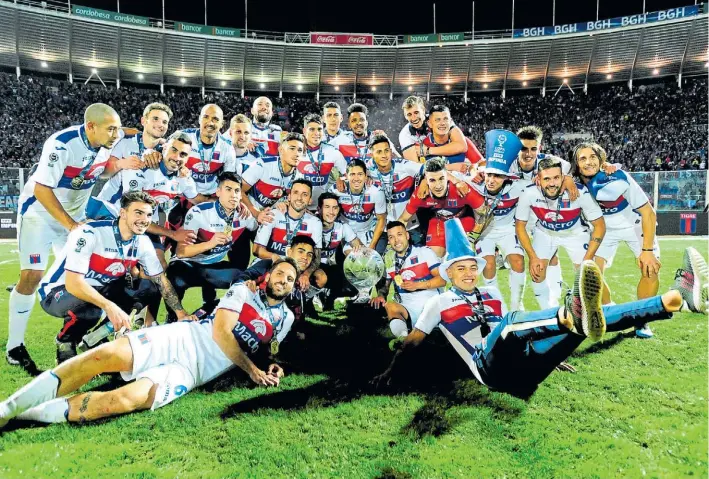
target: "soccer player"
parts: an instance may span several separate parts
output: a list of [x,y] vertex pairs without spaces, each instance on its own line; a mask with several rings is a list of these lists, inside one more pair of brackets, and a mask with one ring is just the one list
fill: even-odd
[[[0,428],[13,418],[39,421],[45,423],[84,422],[145,409],[158,409],[237,366],[259,386],[278,386],[284,375],[283,369],[273,362],[264,370],[259,368],[251,358],[268,348],[275,355],[292,327],[293,315],[282,302],[292,289],[297,275],[297,268],[291,259],[282,259],[275,262],[268,275],[266,290],[253,293],[243,284],[233,285],[221,301],[214,315],[205,320],[197,322],[186,321],[131,332],[123,337],[86,352],[76,358],[42,374],[0,404]],[[132,382],[115,390],[87,392],[69,396],[97,375],[120,372],[123,379]]]
[[299,287],[304,290],[309,287],[311,275],[317,270],[320,262],[322,243],[322,225],[319,219],[311,214],[307,210],[312,193],[312,185],[308,180],[298,179],[293,182],[288,198],[287,209],[285,214],[278,209],[272,210],[273,218],[271,222],[261,224],[257,232],[254,244],[254,255],[261,259],[270,259],[275,261],[286,253],[286,249],[296,235],[304,235],[313,239],[315,247],[314,258],[311,264],[306,270],[301,272],[298,281]]
[[[175,310],[179,319],[192,319],[182,307],[172,286],[165,275],[149,238],[144,234],[151,221],[156,203],[150,195],[141,191],[133,191],[123,194],[118,219],[88,222],[70,233],[65,247],[42,280],[39,292],[43,309],[50,315],[64,319],[64,325],[56,338],[57,362],[61,363],[76,356],[76,346],[87,332],[97,324],[104,313],[116,332],[123,328],[130,329],[131,325],[127,313],[135,302],[146,302],[157,295],[156,286],[168,306]],[[139,264],[142,271],[136,269]]]
[[326,283],[329,293],[323,303],[323,310],[333,310],[335,299],[343,296],[346,283],[341,264],[337,264],[338,250],[342,245],[343,256],[347,256],[352,251],[360,248],[364,245],[349,225],[338,220],[341,209],[338,196],[331,192],[325,192],[318,198],[318,212],[322,225],[322,242],[321,259],[319,269],[324,276],[321,280],[322,288]]
[[298,162],[296,176],[310,181],[313,186],[313,193],[309,208],[313,213],[317,208],[319,196],[330,189],[339,177],[346,174],[347,163],[337,148],[323,141],[323,120],[318,114],[310,114],[305,117],[303,124],[303,132],[305,139],[305,153]]
[[18,365],[31,374],[39,372],[24,345],[24,336],[35,301],[35,293],[48,263],[50,248],[57,254],[64,246],[68,233],[79,227],[84,220],[85,209],[95,182],[106,166],[107,155],[99,156],[101,148],[110,149],[119,138],[121,123],[119,116],[110,106],[96,102],[85,109],[84,124],[67,128],[51,135],[43,145],[42,153],[36,169],[25,184],[18,202],[17,232],[20,262],[20,277],[9,297],[9,322],[6,358],[9,364]]
[[446,232],[448,256],[439,268],[442,277],[452,283],[452,288],[428,301],[414,329],[400,345],[388,369],[373,381],[377,384],[388,384],[396,367],[400,368],[406,356],[437,326],[464,361],[479,382],[493,389],[528,397],[558,365],[577,349],[586,337],[596,341],[601,339],[605,332],[618,331],[649,321],[670,319],[674,312],[689,310],[706,314],[708,268],[704,259],[692,248],[686,249],[683,268],[678,271],[673,289],[663,295],[617,306],[601,306],[602,275],[597,265],[589,260],[583,262],[576,274],[573,290],[567,297],[564,306],[530,313],[523,312],[503,313],[483,298],[477,284],[480,269],[484,268],[484,260],[474,254],[460,224],[456,220],[446,223]]
[[[355,159],[359,159],[365,162],[372,156],[369,150],[370,138],[372,134],[368,128],[368,108],[364,105],[360,103],[354,103],[348,107],[348,125],[350,129],[347,133],[347,140],[342,140],[338,145],[340,151],[348,163]],[[395,157],[401,157],[392,144],[390,146]],[[376,130],[375,133],[384,133],[380,130]]]
[[230,121],[230,126],[228,131],[235,153],[236,169],[235,171],[239,177],[242,177],[244,172],[260,158],[264,155],[265,151],[262,145],[257,145],[251,152],[248,147],[251,142],[252,132],[252,122],[245,114],[236,114]]
[[473,143],[467,139],[459,128],[453,125],[448,107],[441,105],[434,105],[431,109],[428,116],[427,125],[430,131],[419,148],[420,157],[427,158],[438,156],[446,158],[448,164],[466,163],[475,164],[483,158]]
[[272,208],[278,201],[287,196],[296,177],[296,168],[299,162],[303,158],[305,149],[305,140],[302,134],[295,133],[288,133],[279,147],[279,156],[262,158],[257,161],[244,172],[242,191],[243,195],[242,200],[251,213],[261,225],[267,222],[271,216]]
[[373,185],[367,186],[367,167],[361,159],[354,158],[347,166],[347,184],[344,192],[340,192],[335,185],[331,188],[331,192],[338,196],[342,210],[341,214],[363,244],[382,253],[386,246],[386,241],[379,241],[386,225],[387,212],[386,199],[383,192]]
[[91,197],[87,206],[87,217],[94,219],[108,219],[117,218],[122,194],[129,191],[145,191],[156,201],[156,208],[153,213],[152,222],[147,231],[163,268],[167,268],[165,257],[165,246],[160,237],[165,236],[178,243],[192,243],[196,237],[184,229],[171,230],[158,225],[160,209],[166,214],[178,203],[181,196],[187,199],[194,205],[211,200],[208,196],[197,193],[196,186],[191,176],[181,176],[181,172],[191,151],[191,137],[179,130],[172,134],[162,149],[163,154],[158,169],[150,169],[146,166],[142,169],[121,170],[108,181],[96,197]]
[[[546,273],[549,262],[560,246],[565,249],[576,268],[584,261],[593,259],[604,237],[606,228],[602,212],[585,186],[579,189],[580,195],[577,200],[570,200],[561,192],[563,176],[561,163],[553,158],[545,158],[539,162],[539,187],[534,184],[527,187],[520,196],[515,215],[516,223],[515,228],[518,240],[529,258],[529,267],[534,293],[541,308],[546,309],[556,305],[552,303]],[[527,231],[527,224],[532,218],[536,218],[532,241]],[[591,234],[584,223],[590,223],[593,229]]]
[[[594,258],[602,272],[611,265],[619,244],[623,242],[629,247],[637,259],[641,274],[637,289],[637,299],[643,299],[656,295],[659,289],[660,251],[656,236],[656,214],[647,196],[631,176],[620,170],[608,175],[601,170],[601,165],[606,162],[606,151],[597,143],[581,143],[572,151],[572,174],[580,179],[600,206],[606,225],[606,234]],[[653,333],[648,324],[636,329],[636,336],[643,338],[653,337]],[[611,294],[606,282],[604,284],[602,300],[605,305],[611,302]]]
[[[167,269],[167,276],[174,287],[180,301],[188,288],[209,286],[214,289],[226,289],[238,279],[254,279],[241,277],[242,269],[234,266],[231,262],[223,261],[234,244],[246,230],[257,231],[256,219],[251,216],[245,219],[239,217],[242,180],[233,172],[223,172],[219,178],[219,185],[216,192],[216,200],[199,204],[191,208],[187,213],[183,229],[192,232],[196,238],[195,244],[178,244],[175,256]],[[168,306],[168,322],[174,322],[176,318],[173,311]],[[154,316],[158,312],[159,301],[150,305]],[[203,306],[206,313],[210,313],[216,304]]]
[[340,144],[348,142],[348,136],[346,131],[340,128],[343,119],[340,106],[337,102],[329,101],[323,107],[322,116],[325,122],[325,129],[323,142],[338,148]]
[[[413,246],[410,242],[410,237],[403,222],[393,221],[387,224],[387,238],[391,251],[385,257],[386,271],[385,275],[386,281],[378,290],[378,296],[370,300],[370,305],[377,309],[383,306],[387,315],[392,333],[397,337],[405,337],[409,331],[407,322],[414,328],[427,301],[434,296],[441,293],[446,284],[439,274],[438,268],[441,260],[430,248]],[[389,290],[392,283],[394,287],[394,301],[387,301]]]
[[532,183],[523,179],[514,179],[509,172],[510,166],[517,158],[521,143],[514,133],[504,130],[493,130],[486,133],[486,165],[484,171],[485,180],[483,184],[473,184],[475,189],[483,196],[490,211],[488,216],[491,223],[481,234],[475,244],[476,253],[485,259],[485,266],[482,275],[483,285],[498,288],[495,255],[496,247],[510,266],[510,274],[509,278],[511,311],[521,310],[525,280],[524,263],[524,251],[516,237],[514,218],[520,195]]
[[252,143],[254,147],[260,144],[264,151],[264,158],[269,159],[278,155],[278,148],[280,141],[282,130],[280,126],[270,123],[273,116],[273,105],[270,99],[266,97],[257,97],[252,106],[251,112],[253,120]]
[[440,156],[425,161],[424,170],[425,184],[429,193],[421,199],[417,193],[424,183],[420,185],[410,199],[398,220],[405,224],[421,209],[432,210],[433,216],[428,223],[427,228],[426,246],[430,247],[440,258],[445,254],[445,230],[443,226],[445,222],[452,218],[460,218],[466,231],[472,232],[475,225],[474,211],[485,208],[484,199],[475,189],[469,189],[466,194],[461,194],[451,179],[446,169],[446,160]]

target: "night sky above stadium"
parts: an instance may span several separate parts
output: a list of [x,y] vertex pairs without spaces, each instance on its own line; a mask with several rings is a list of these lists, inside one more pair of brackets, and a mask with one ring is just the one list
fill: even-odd
[[[316,0],[295,1],[273,0],[248,0],[248,29],[284,32],[306,32],[310,31],[388,34],[433,33],[432,0],[399,0],[343,2]],[[650,12],[694,4],[693,0],[599,0],[599,19],[642,13],[644,2],[646,11]],[[436,33],[470,31],[472,27],[472,1],[440,1],[436,1]],[[512,0],[475,0],[475,30],[502,30],[511,28]],[[515,0],[515,28],[552,25],[552,12],[553,0]],[[245,28],[244,1],[207,0],[207,24],[215,26]],[[581,22],[596,19],[597,0],[556,0],[556,24]],[[165,0],[165,17],[171,20],[204,24],[203,0]],[[121,12],[156,18],[162,18],[162,0],[119,0]],[[116,11],[117,0],[76,0],[71,3]]]

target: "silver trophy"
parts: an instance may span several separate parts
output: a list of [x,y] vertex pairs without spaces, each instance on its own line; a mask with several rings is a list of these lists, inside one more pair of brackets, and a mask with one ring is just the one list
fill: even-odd
[[367,248],[363,248],[352,252],[345,258],[343,268],[346,279],[359,291],[358,295],[354,298],[354,303],[364,303],[369,301],[371,297],[371,291],[383,275],[385,271],[385,266],[382,257],[374,250]]

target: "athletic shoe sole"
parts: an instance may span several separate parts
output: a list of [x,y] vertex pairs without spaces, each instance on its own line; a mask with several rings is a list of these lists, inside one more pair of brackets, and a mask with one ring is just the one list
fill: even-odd
[[601,299],[603,280],[601,271],[594,261],[587,260],[582,263],[581,267],[579,282],[579,294],[582,308],[581,325],[581,329],[586,336],[593,341],[599,341],[605,333],[606,329],[606,323],[602,308]]
[[691,268],[691,272],[694,276],[694,280],[692,292],[692,300],[695,307],[700,313],[706,313],[709,293],[706,286],[707,278],[709,275],[709,267],[704,259],[701,255],[695,248],[689,247],[687,251]]

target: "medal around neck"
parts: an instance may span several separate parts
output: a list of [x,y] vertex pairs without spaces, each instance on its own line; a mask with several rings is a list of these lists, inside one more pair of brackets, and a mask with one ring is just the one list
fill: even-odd
[[381,256],[374,250],[367,248],[363,248],[349,254],[344,262],[343,268],[346,279],[360,292],[354,299],[356,303],[361,303],[368,302],[370,298],[372,289],[384,274],[385,270],[384,262]]

